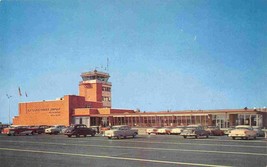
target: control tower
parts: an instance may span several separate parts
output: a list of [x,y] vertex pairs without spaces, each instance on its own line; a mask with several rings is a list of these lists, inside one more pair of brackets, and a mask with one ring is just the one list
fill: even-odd
[[109,81],[108,83],[109,76],[110,77],[108,73],[102,72],[95,70],[94,71],[86,72],[81,74],[82,80],[79,84],[79,96],[84,96],[86,101],[101,102],[103,103],[103,107],[110,108],[111,108],[111,89],[112,85]]

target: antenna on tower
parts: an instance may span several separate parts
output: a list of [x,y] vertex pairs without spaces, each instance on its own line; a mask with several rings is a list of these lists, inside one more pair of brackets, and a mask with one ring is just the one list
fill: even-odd
[[109,70],[109,58],[107,58],[107,66],[106,69],[108,73]]

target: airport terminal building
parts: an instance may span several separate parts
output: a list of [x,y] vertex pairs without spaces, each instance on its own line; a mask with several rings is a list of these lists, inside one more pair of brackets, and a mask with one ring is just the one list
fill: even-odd
[[82,79],[79,83],[79,95],[66,95],[63,97],[51,101],[44,100],[46,101],[19,103],[19,115],[13,118],[13,125],[66,125],[82,123],[88,126],[103,126],[127,124],[127,125],[140,127],[161,126],[175,126],[193,124],[201,124],[205,126],[218,126],[222,128],[226,128],[238,125],[249,125],[254,126],[267,127],[267,112],[266,108],[262,109],[250,109],[246,108],[240,109],[210,110],[197,110],[175,111],[168,111],[148,112],[136,111],[129,109],[112,109],[111,96],[112,85],[109,81],[109,74],[95,70],[94,71],[86,72],[81,74]]

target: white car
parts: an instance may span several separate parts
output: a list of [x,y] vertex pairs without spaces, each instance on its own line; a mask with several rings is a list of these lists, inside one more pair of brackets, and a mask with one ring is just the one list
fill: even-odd
[[108,139],[115,138],[115,137],[119,139],[123,138],[127,138],[127,136],[130,136],[134,138],[138,135],[138,130],[136,129],[130,129],[132,128],[126,125],[116,125],[118,126],[113,126],[111,129],[104,132],[106,134],[104,135],[108,137]]
[[51,134],[49,135],[54,134],[58,134],[63,131],[61,130],[67,127],[63,125],[56,125],[54,126],[53,126],[49,128],[45,129],[45,134]]
[[182,126],[178,126],[174,128],[172,128],[170,133],[173,134],[179,135],[179,134],[186,128]]
[[232,137],[233,140],[237,138],[246,139],[247,139],[251,138],[256,139],[257,133],[258,132],[254,131],[252,127],[247,125],[238,125],[240,126],[236,126],[236,127],[233,131],[232,129],[228,136],[231,137]]
[[147,127],[146,132],[148,135],[152,134],[156,134],[158,129],[161,127],[150,127],[152,128],[148,128]]
[[170,135],[171,133],[171,128],[165,127],[161,128],[159,128],[156,133],[157,134],[166,134]]

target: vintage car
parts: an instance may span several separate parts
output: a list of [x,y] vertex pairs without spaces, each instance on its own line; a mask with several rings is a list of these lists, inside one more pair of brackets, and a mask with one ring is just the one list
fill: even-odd
[[29,126],[28,128],[32,130],[33,130],[34,133],[40,134],[45,133],[45,129],[50,127],[46,125],[41,125],[39,126]]
[[265,132],[262,130],[263,129],[258,126],[253,126],[253,130],[257,132],[257,137],[264,137],[265,136]]
[[114,137],[118,138],[119,139],[123,138],[127,138],[127,136],[132,136],[134,139],[138,134],[138,130],[136,129],[130,129],[132,128],[126,125],[116,125],[118,126],[114,126],[109,130],[105,131],[105,136],[107,136],[109,140],[110,139]]
[[9,127],[9,125],[7,124],[0,124],[0,134],[1,134],[3,129]]
[[54,125],[56,126],[52,126],[46,129],[45,130],[45,134],[51,134],[49,135],[54,134],[56,134],[54,135],[61,133],[62,129],[66,127],[67,126],[61,125]]
[[85,137],[88,135],[95,136],[96,132],[97,131],[91,128],[88,128],[86,125],[82,124],[74,124],[76,125],[71,125],[65,132],[64,134],[68,136],[68,137],[77,136],[75,137],[80,137],[80,135],[83,135]]
[[231,137],[232,137],[233,140],[237,139],[235,138],[247,139],[251,139],[249,138],[256,139],[257,133],[258,132],[254,131],[252,127],[247,125],[238,125],[240,126],[236,126],[236,127],[233,131],[232,129],[228,136]]
[[224,131],[219,128],[220,127],[213,126],[209,126],[206,128],[204,129],[209,132],[209,135],[218,136],[223,136],[224,135]]
[[231,131],[232,130],[236,127],[230,127],[228,128],[220,128],[220,131],[221,129],[224,133],[224,135],[229,135],[229,134]]
[[173,134],[178,135],[182,134],[180,133],[186,128],[183,126],[178,126],[176,127],[171,129],[170,133]]
[[7,128],[4,128],[2,131],[3,134],[7,134],[9,136],[14,135],[12,136],[21,135],[32,135],[34,134],[33,130],[32,130],[25,126],[11,126]]
[[146,130],[146,134],[150,135],[151,134],[156,134],[158,129],[162,127],[150,127],[152,128],[147,128]]
[[161,127],[163,128],[159,128],[156,133],[158,135],[162,134],[163,135],[167,134],[170,135],[171,133],[171,128],[167,127]]
[[189,125],[183,130],[184,131],[179,134],[185,138],[190,137],[200,138],[198,137],[205,136],[207,139],[209,136],[209,132],[205,130],[203,126],[199,125]]
[[101,127],[100,130],[100,134],[102,134],[102,136],[105,136],[105,131],[110,130],[112,128],[109,126],[105,127]]

